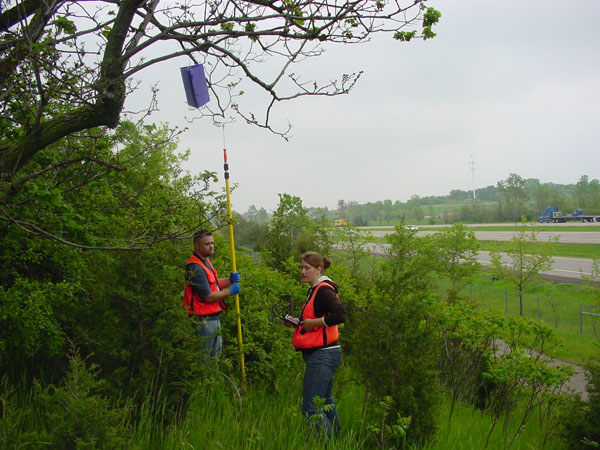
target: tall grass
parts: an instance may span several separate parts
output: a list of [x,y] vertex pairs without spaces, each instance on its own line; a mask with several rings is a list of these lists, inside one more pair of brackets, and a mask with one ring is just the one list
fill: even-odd
[[[213,378],[208,385],[199,386],[197,393],[192,397],[186,417],[181,423],[170,427],[160,436],[148,433],[137,433],[143,449],[234,449],[238,450],[271,449],[275,450],[288,449],[313,449],[328,448],[326,442],[318,440],[308,434],[308,427],[302,416],[300,407],[301,397],[301,375],[280,383],[279,392],[269,386],[249,386],[247,392],[243,394],[226,379]],[[349,370],[343,365],[336,377],[336,389],[335,398],[343,427],[341,435],[336,439],[334,448],[342,450],[362,448],[365,437],[362,421],[363,389],[353,381]],[[139,428],[147,431],[149,427],[141,423]]]
[[[139,448],[148,449],[199,449],[274,450],[323,449],[353,450],[378,448],[374,440],[370,440],[364,412],[365,395],[364,390],[356,380],[350,368],[343,364],[336,377],[334,394],[342,426],[341,435],[331,443],[311,437],[300,410],[301,377],[296,377],[281,384],[282,389],[278,392],[268,386],[249,386],[246,393],[242,394],[227,381],[213,379],[209,386],[200,387],[197,394],[192,397],[185,419],[160,433],[149,433],[150,425],[143,422],[151,419],[145,416],[138,427],[137,437]],[[438,431],[433,440],[423,445],[425,450],[463,450],[483,449],[492,424],[491,415],[466,404],[459,404],[454,410],[451,423],[447,422],[450,405],[449,398],[445,398],[438,413]],[[538,417],[534,416],[527,424],[510,448],[516,450],[535,449],[562,450],[566,448],[556,437],[551,437],[544,447],[544,433]],[[505,449],[505,438],[501,425],[497,425],[490,437],[487,449]],[[516,432],[518,409],[508,424],[509,439]]]
[[[447,418],[451,402],[447,398],[440,411],[439,429],[434,440],[424,445],[423,450],[479,450],[485,448],[486,440],[491,427],[491,415],[468,405],[460,404],[454,410],[451,423],[449,425]],[[521,431],[518,437],[509,448],[513,450],[562,450],[568,447],[555,435],[550,435],[544,444],[545,433],[540,426],[540,414],[535,414]],[[500,423],[494,428],[487,446],[491,450],[502,449],[506,448],[502,427]],[[509,440],[517,431],[517,422],[515,418],[519,413],[518,409],[509,424],[508,429]]]

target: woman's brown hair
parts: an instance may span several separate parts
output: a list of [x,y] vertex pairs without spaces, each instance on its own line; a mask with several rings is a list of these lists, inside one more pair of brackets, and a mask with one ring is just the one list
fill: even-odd
[[315,252],[309,251],[302,254],[301,260],[313,267],[322,268],[322,272],[326,272],[325,271],[331,264],[331,262],[327,256],[323,256]]

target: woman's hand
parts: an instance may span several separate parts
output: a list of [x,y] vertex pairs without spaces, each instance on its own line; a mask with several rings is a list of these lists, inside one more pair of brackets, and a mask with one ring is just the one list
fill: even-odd
[[323,323],[323,322],[322,318],[318,318],[314,319],[307,319],[301,322],[301,324],[305,330],[309,332],[313,330],[316,327],[325,325]]
[[289,315],[285,315],[286,319],[296,322],[296,324],[293,324],[288,321],[283,319],[282,317],[281,322],[281,323],[291,328],[296,328],[300,322],[298,318],[293,317]]

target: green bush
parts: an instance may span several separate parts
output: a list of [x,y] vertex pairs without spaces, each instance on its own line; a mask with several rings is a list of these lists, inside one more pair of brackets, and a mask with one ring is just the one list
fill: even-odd
[[[110,254],[96,254],[88,259],[86,270],[86,295],[79,299],[79,305],[73,305],[72,315],[76,318],[68,332],[80,347],[82,354],[92,355],[89,360],[98,365],[109,382],[112,398],[120,397],[124,392],[133,397],[136,404],[141,405],[149,395],[153,396],[160,391],[165,397],[170,408],[187,399],[189,383],[199,374],[197,347],[197,340],[190,322],[181,305],[184,282],[183,273],[187,251],[169,243],[165,243],[145,252]],[[162,400],[156,399],[162,406]]]
[[113,406],[110,400],[100,394],[102,382],[97,379],[97,367],[92,365],[88,368],[77,352],[74,352],[69,362],[69,367],[62,385],[57,387],[51,386],[43,390],[38,383],[36,389],[43,419],[43,424],[38,433],[38,441],[45,444],[44,448],[77,449],[125,449],[135,448],[131,440],[131,431],[127,425],[129,410]]
[[583,401],[579,396],[571,398],[568,403],[561,412],[560,429],[560,433],[562,437],[567,443],[570,449],[583,449],[600,448],[600,364],[597,363],[586,370],[589,382],[587,389],[588,397],[588,401]]
[[[304,289],[299,282],[286,276],[262,263],[255,263],[243,255],[238,255],[237,268],[242,276],[242,290],[239,296],[243,346],[247,380],[252,383],[267,383],[277,387],[279,381],[289,379],[292,373],[297,377],[300,359],[291,345],[291,330],[281,324],[279,316],[298,312],[304,299]],[[224,339],[224,351],[223,358],[231,361],[234,370],[233,375],[237,378],[240,373],[240,364],[237,328],[237,316],[235,312],[234,297],[227,298],[228,309],[221,315]]]
[[[435,434],[437,410],[440,400],[438,375],[439,335],[434,300],[430,294],[429,266],[427,261],[417,256],[419,242],[411,232],[399,227],[391,238],[389,257],[383,260],[373,289],[367,294],[368,304],[354,311],[348,326],[347,335],[352,347],[349,358],[362,381],[373,402],[372,407],[376,410],[381,401],[386,401],[387,410],[382,427],[392,429],[400,418],[411,418],[406,431],[406,441],[411,442],[424,442]],[[395,446],[403,445],[404,436],[389,437]]]

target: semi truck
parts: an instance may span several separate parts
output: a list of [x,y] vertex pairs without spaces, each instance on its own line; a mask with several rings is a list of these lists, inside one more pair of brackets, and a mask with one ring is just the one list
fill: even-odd
[[593,222],[600,222],[600,215],[592,215],[584,214],[583,209],[577,209],[571,214],[564,215],[560,212],[556,206],[550,206],[545,208],[543,214],[539,217],[538,221],[541,223],[564,223],[568,221]]

